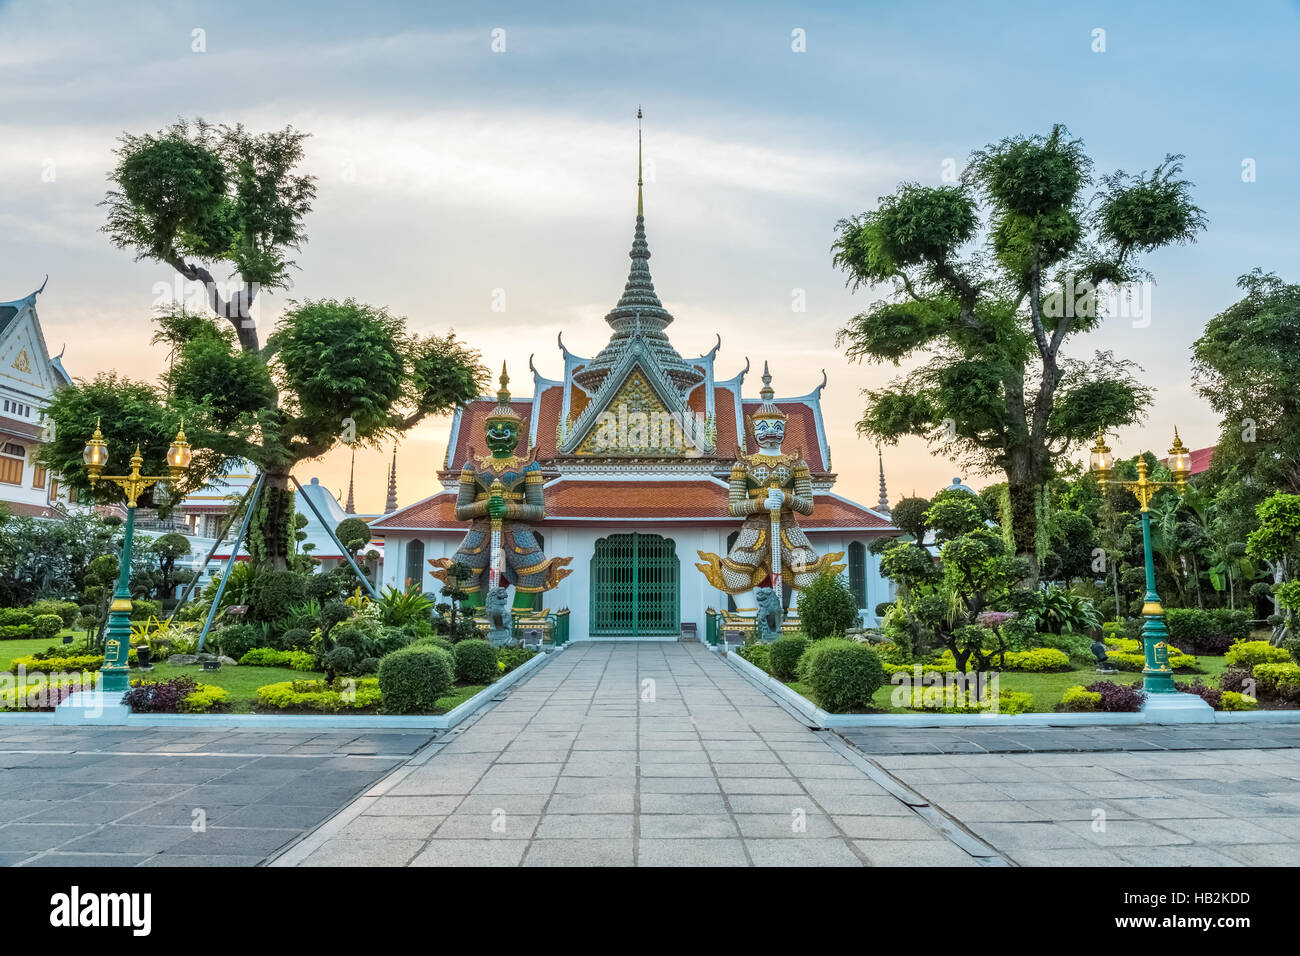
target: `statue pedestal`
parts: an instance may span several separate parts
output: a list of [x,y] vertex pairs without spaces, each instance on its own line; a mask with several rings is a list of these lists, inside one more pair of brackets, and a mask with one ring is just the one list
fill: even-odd
[[1200,696],[1191,693],[1175,692],[1167,693],[1146,694],[1142,709],[1142,713],[1146,722],[1167,724],[1178,723],[1197,723],[1212,722],[1214,718],[1214,710]]
[[131,711],[129,707],[122,702],[122,691],[105,692],[99,687],[90,690],[80,691],[72,694],[54,710],[54,723],[61,725],[87,724],[124,725]]

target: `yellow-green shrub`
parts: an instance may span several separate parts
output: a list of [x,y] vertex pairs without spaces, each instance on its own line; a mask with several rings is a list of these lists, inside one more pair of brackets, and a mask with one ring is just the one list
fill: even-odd
[[1101,702],[1101,693],[1089,691],[1082,685],[1076,685],[1067,689],[1062,696],[1061,709],[1068,711],[1095,711]]
[[[1119,669],[1126,671],[1141,671],[1146,667],[1145,654],[1141,652],[1133,653],[1128,653],[1109,651],[1107,655],[1109,661]],[[1195,669],[1199,663],[1197,658],[1171,647],[1169,651],[1169,666],[1173,671]]]
[[362,709],[377,706],[382,697],[377,678],[336,679],[331,685],[324,680],[286,681],[257,688],[256,698],[259,705],[283,710],[291,708],[332,712],[348,709]]
[[1265,639],[1255,641],[1237,641],[1225,652],[1225,663],[1229,666],[1252,666],[1257,664],[1290,662],[1291,656],[1286,650],[1272,645]]
[[199,683],[193,691],[180,701],[177,711],[188,713],[204,713],[223,708],[228,704],[228,692],[223,688],[216,686]]
[[61,657],[54,657],[39,659],[34,656],[27,656],[14,659],[9,669],[11,673],[18,673],[20,666],[28,673],[36,672],[47,673],[78,671],[98,671],[103,663],[103,654],[90,654]]
[[1246,711],[1258,709],[1257,699],[1238,692],[1228,691],[1223,691],[1221,695],[1221,706],[1223,711]]
[[1288,695],[1300,692],[1300,665],[1293,662],[1280,662],[1276,663],[1262,663],[1254,665],[1251,672],[1258,689],[1264,693]]

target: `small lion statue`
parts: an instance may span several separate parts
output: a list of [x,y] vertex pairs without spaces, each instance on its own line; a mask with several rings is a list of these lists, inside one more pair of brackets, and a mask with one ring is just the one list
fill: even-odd
[[487,591],[485,598],[485,608],[488,625],[488,640],[494,646],[501,646],[510,642],[512,638],[511,622],[512,618],[507,587],[499,587]]
[[758,633],[760,641],[765,643],[774,641],[781,636],[781,625],[784,612],[780,594],[770,587],[761,587],[754,590],[758,611],[757,615]]

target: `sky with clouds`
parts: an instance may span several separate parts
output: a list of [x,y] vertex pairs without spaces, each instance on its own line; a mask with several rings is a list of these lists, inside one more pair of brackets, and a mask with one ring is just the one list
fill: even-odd
[[[875,448],[855,436],[861,389],[888,381],[895,369],[850,365],[835,347],[835,331],[884,290],[849,290],[829,259],[836,220],[866,210],[904,179],[932,185],[973,150],[1007,135],[1048,131],[1058,121],[1084,139],[1098,171],[1150,169],[1168,153],[1180,153],[1211,227],[1197,242],[1146,257],[1155,278],[1148,321],[1117,318],[1072,346],[1076,356],[1104,348],[1141,363],[1158,392],[1147,423],[1110,442],[1120,453],[1167,447],[1175,424],[1193,448],[1212,443],[1217,426],[1190,382],[1189,348],[1207,319],[1236,299],[1235,277],[1258,265],[1297,282],[1300,130],[1296,115],[1300,7],[1294,2],[1046,5],[1041,3],[599,3],[85,3],[0,0],[0,301],[25,295],[51,274],[38,305],[49,345],[75,377],[110,369],[144,379],[158,374],[164,354],[148,346],[150,307],[172,270],[116,250],[99,230],[116,136],[157,130],[181,116],[308,131],[306,168],[320,180],[292,290],[264,297],[261,322],[267,330],[291,298],[352,297],[392,307],[420,331],[457,331],[495,368],[507,360],[522,392],[530,354],[541,374],[560,377],[557,332],[577,354],[596,354],[610,335],[602,319],[622,291],[635,213],[636,106],[644,107],[647,227],[656,287],[675,320],[668,333],[683,356],[703,354],[720,334],[719,376],[769,359],[779,394],[806,394],[828,373],[823,400],[841,494],[876,501]],[[447,420],[417,427],[399,448],[399,498],[404,504],[437,491]],[[961,471],[916,439],[884,450],[891,494],[931,493]],[[358,456],[358,508],[380,510],[389,449]],[[339,450],[298,470],[345,489],[348,456]],[[505,290],[505,313],[491,311],[496,289]],[[794,290],[803,290],[807,311],[793,311]],[[806,37],[803,53],[791,49],[794,30]],[[1253,160],[1254,181],[1243,181],[1243,161]]]

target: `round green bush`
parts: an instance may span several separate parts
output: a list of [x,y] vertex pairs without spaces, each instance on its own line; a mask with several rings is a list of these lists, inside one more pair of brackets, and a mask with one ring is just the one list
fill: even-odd
[[57,636],[64,626],[63,619],[57,614],[47,613],[37,615],[33,622],[33,635],[38,638],[51,639]]
[[452,688],[454,671],[451,655],[440,648],[424,645],[413,645],[390,654],[380,661],[378,675],[383,708],[386,713],[428,712],[435,708],[437,700]]
[[808,646],[808,639],[800,634],[792,634],[779,638],[769,646],[769,660],[772,675],[783,681],[793,680],[797,673],[798,661]]
[[131,611],[129,616],[132,621],[146,621],[152,618],[161,618],[162,614],[161,603],[153,600],[133,598]]
[[321,618],[323,628],[328,631],[335,625],[352,617],[352,610],[342,600],[332,600],[322,605]]
[[223,627],[213,633],[211,639],[214,646],[219,649],[220,653],[237,661],[249,651],[262,645],[263,634],[261,628],[248,624],[232,624]]
[[842,637],[848,628],[857,624],[859,619],[855,600],[850,590],[840,576],[826,569],[804,588],[799,597],[798,610],[803,629],[810,638]]
[[855,706],[866,706],[871,702],[872,696],[884,683],[885,677],[878,655],[866,645],[847,639],[828,638],[811,643],[798,662],[798,678],[809,685],[819,705],[831,713],[845,712]]
[[444,637],[438,636],[427,636],[416,641],[413,646],[432,646],[440,648],[450,654],[454,653],[454,645]]
[[60,616],[64,627],[72,627],[81,610],[75,602],[45,599],[33,603],[29,609],[30,613],[37,616],[45,614],[55,614]]
[[494,680],[498,672],[496,651],[486,640],[471,639],[462,641],[455,645],[454,651],[456,676],[461,682],[471,684],[486,684]]
[[261,621],[276,621],[286,616],[291,606],[304,602],[307,596],[306,581],[302,575],[288,570],[267,570],[257,576],[250,587],[249,604],[249,618]]
[[278,650],[306,650],[310,648],[311,634],[306,628],[292,628],[283,632],[277,639]]

